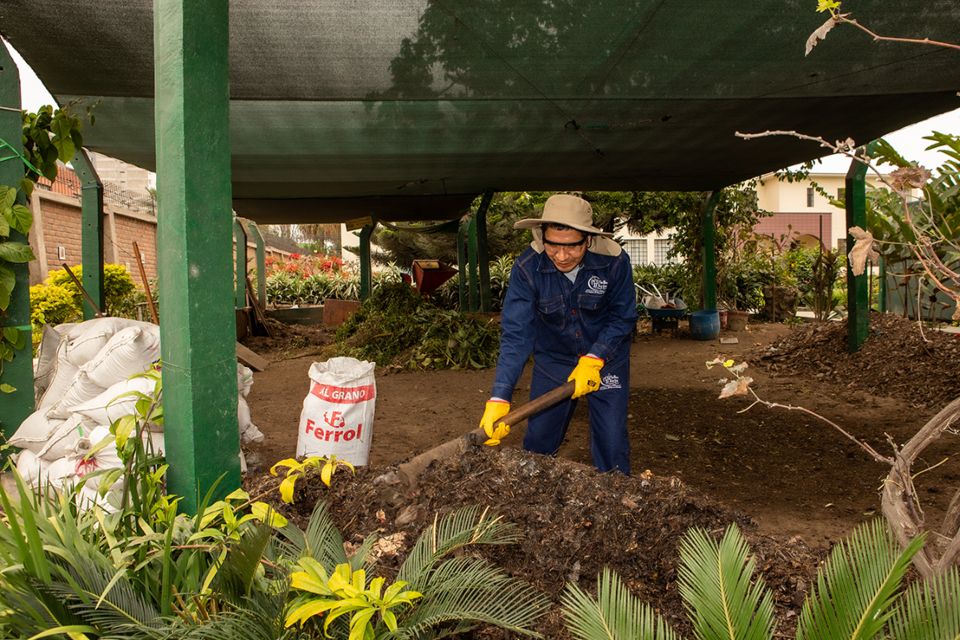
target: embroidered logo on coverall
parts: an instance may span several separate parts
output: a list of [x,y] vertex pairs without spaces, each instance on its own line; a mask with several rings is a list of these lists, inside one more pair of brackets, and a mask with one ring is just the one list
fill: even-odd
[[604,294],[609,283],[597,276],[591,276],[587,283],[587,293],[598,294]]
[[597,390],[612,389],[621,389],[621,384],[618,376],[614,374],[608,374],[602,378],[600,388]]

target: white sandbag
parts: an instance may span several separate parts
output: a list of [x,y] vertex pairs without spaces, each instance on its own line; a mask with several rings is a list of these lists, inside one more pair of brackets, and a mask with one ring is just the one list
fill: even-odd
[[76,453],[75,448],[78,441],[90,430],[91,426],[85,417],[79,414],[73,414],[59,425],[42,448],[36,454],[45,461],[51,462]]
[[64,334],[70,330],[75,324],[70,322],[55,326],[51,325],[44,325],[42,331],[42,338],[38,350],[38,355],[35,361],[34,374],[34,390],[36,399],[41,398],[50,384],[57,369],[57,359],[60,345],[63,339]]
[[65,336],[66,347],[64,353],[64,357],[75,366],[79,367],[94,358],[114,334],[136,322],[128,319],[108,317],[104,318],[96,318],[79,323],[70,329]]
[[134,392],[138,392],[148,395],[153,393],[155,386],[155,380],[143,377],[136,377],[128,380],[124,380],[113,385],[92,399],[72,407],[72,412],[87,417],[93,424],[102,425],[109,425],[124,415],[133,415],[138,397],[134,395],[125,395]]
[[238,397],[238,425],[242,444],[258,444],[263,441],[264,435],[252,421],[249,406],[244,397],[242,395]]
[[17,454],[16,469],[18,474],[28,486],[36,488],[40,476],[48,464],[47,462],[39,458],[37,454],[27,449],[23,449]]
[[81,368],[70,384],[63,392],[61,399],[51,407],[48,415],[53,418],[66,419],[71,415],[73,407],[96,397],[105,391],[105,387],[101,386],[91,379],[89,373]]
[[21,423],[18,429],[8,440],[8,444],[37,453],[42,449],[54,431],[62,424],[63,420],[53,419],[49,416],[47,409],[38,409]]
[[[115,439],[108,426],[98,425],[90,430],[85,436],[79,439],[76,445],[76,454],[79,461],[77,468],[77,475],[86,478],[85,484],[95,489],[99,486],[101,476],[86,477],[98,471],[122,468],[123,464],[118,454],[115,443]],[[108,444],[100,449],[93,455],[89,457],[89,452],[102,441],[107,439],[111,440]]]
[[92,381],[104,388],[125,380],[131,376],[144,371],[160,357],[159,332],[146,329],[138,326],[130,326],[116,333],[103,347],[95,357],[81,367],[81,371],[86,371]]
[[304,400],[299,425],[297,456],[335,456],[354,465],[367,465],[372,438],[375,408],[376,386],[374,376],[375,363],[344,357],[336,357],[322,363],[314,362],[309,369],[310,389]]
[[52,462],[51,462],[43,468],[39,476],[38,486],[47,486],[59,490],[76,484],[77,480],[76,471],[76,465],[78,458],[75,456],[68,456]]
[[243,399],[247,396],[253,384],[253,371],[239,362],[237,364],[237,373],[238,393]]
[[119,512],[120,488],[113,487],[102,496],[98,489],[84,484],[74,496],[74,500],[77,507],[80,511],[85,511],[93,508],[98,507],[107,513],[114,513]]
[[37,407],[49,409],[59,402],[79,371],[79,367],[71,363],[65,358],[64,353],[66,346],[66,341],[62,340],[58,347],[52,370],[49,373],[49,383],[42,396],[37,399]]

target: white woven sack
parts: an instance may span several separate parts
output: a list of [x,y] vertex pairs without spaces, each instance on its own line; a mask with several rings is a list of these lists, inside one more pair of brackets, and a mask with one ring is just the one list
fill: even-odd
[[[76,445],[77,458],[82,461],[77,467],[77,473],[79,477],[85,477],[97,471],[122,468],[123,464],[120,459],[114,442],[104,447],[91,457],[85,458],[91,449],[105,439],[113,439],[114,437],[107,426],[99,425],[89,431],[83,438],[79,439]],[[102,478],[97,475],[86,480],[85,485],[93,489],[97,489]]]
[[56,365],[59,347],[64,335],[76,324],[73,323],[65,323],[57,326],[49,325],[43,325],[41,342],[38,349],[38,356],[35,361],[34,374],[34,384],[35,398],[39,399],[50,384],[57,369]]
[[106,389],[92,380],[87,372],[81,368],[68,387],[64,390],[60,401],[52,406],[48,415],[53,418],[66,419],[71,415],[73,407],[96,397]]
[[40,475],[47,466],[47,462],[39,458],[37,454],[27,449],[23,449],[17,454],[16,469],[18,474],[28,486],[36,488]]
[[52,419],[48,414],[48,409],[38,409],[24,420],[16,431],[8,440],[9,444],[22,449],[26,449],[36,453],[40,451],[49,439],[53,432],[64,422],[58,419]]
[[66,346],[64,354],[68,361],[78,367],[95,357],[102,348],[113,335],[136,321],[120,318],[105,317],[92,319],[77,324],[68,331],[65,336]]
[[131,326],[119,331],[108,341],[94,358],[81,367],[81,371],[86,371],[92,381],[104,388],[125,380],[131,376],[144,371],[160,356],[159,334],[156,327],[152,330],[136,326]]
[[374,375],[375,363],[352,358],[336,357],[322,363],[313,363],[309,369],[310,384],[308,393],[304,400],[299,426],[297,456],[334,456],[355,465],[366,465],[372,440],[375,409],[376,387]]
[[59,490],[67,487],[71,485],[75,485],[77,481],[76,468],[78,460],[77,456],[68,456],[52,462],[51,462],[42,469],[36,486],[49,486]]
[[133,392],[139,392],[149,395],[153,393],[155,386],[155,381],[144,377],[136,377],[128,380],[124,380],[111,386],[92,399],[72,407],[72,412],[86,416],[93,424],[102,425],[109,425],[124,415],[131,415],[135,413],[135,404],[139,398],[133,395],[124,395]]
[[239,362],[237,364],[237,374],[238,392],[240,396],[244,398],[248,395],[253,383],[253,371]]
[[76,443],[92,428],[85,417],[74,413],[60,424],[37,454],[41,458],[46,461],[51,462],[75,453]]
[[62,340],[58,346],[52,370],[49,374],[49,383],[42,396],[37,398],[37,407],[49,409],[58,403],[62,398],[66,390],[73,382],[79,368],[68,361],[64,354],[67,341]]

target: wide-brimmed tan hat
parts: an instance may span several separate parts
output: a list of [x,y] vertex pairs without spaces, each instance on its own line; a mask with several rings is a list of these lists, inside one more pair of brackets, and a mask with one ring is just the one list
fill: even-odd
[[594,226],[593,221],[592,207],[587,201],[577,196],[566,194],[556,194],[546,200],[541,218],[529,218],[518,221],[514,224],[514,229],[538,229],[547,224],[561,224],[583,232],[589,234],[611,238],[613,234]]

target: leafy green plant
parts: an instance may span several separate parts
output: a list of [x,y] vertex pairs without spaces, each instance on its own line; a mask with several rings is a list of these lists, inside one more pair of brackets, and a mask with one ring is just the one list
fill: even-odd
[[291,458],[282,460],[274,464],[270,470],[271,475],[278,476],[278,469],[286,468],[285,476],[279,487],[281,498],[285,503],[293,503],[296,483],[299,478],[305,477],[310,470],[319,470],[321,480],[327,487],[331,486],[331,479],[337,469],[341,466],[355,472],[354,465],[332,455],[328,457],[308,456],[301,461]]
[[[883,522],[878,520],[859,526],[847,540],[837,545],[819,572],[815,584],[805,601],[796,631],[797,640],[868,640],[874,638],[954,638],[960,635],[960,572],[955,568],[931,581],[917,581],[904,591],[905,574],[911,560],[924,544],[920,537],[902,551]],[[763,640],[774,638],[775,624],[771,593],[760,578],[755,578],[756,565],[737,527],[732,524],[718,542],[696,528],[687,533],[680,546],[679,588],[698,639]],[[617,639],[672,639],[678,637],[652,609],[636,600],[613,573],[606,571],[598,579],[596,598],[589,595],[575,585],[569,585],[562,598],[563,613],[572,636],[580,640]]]
[[[0,141],[0,147],[12,153],[0,158],[0,162],[20,162],[24,167],[25,175],[18,185],[0,185],[0,325],[5,324],[16,281],[15,265],[26,263],[35,257],[26,239],[33,222],[32,213],[25,203],[32,193],[36,181],[42,176],[52,181],[56,179],[59,162],[68,163],[82,144],[80,119],[72,114],[68,108],[56,110],[47,104],[34,113],[23,112],[22,141]],[[15,353],[26,346],[27,336],[16,327],[4,327],[0,335],[0,392],[8,393],[16,390],[10,385],[2,382],[3,364],[13,359]]]

